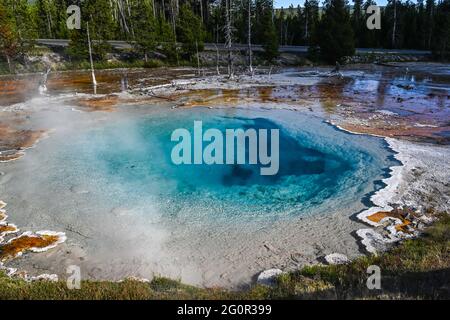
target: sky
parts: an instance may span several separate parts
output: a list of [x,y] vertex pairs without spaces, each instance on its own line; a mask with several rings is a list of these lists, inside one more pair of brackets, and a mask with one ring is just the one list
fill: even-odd
[[[281,7],[286,8],[290,6],[290,4],[293,4],[295,8],[299,3],[302,7],[304,3],[304,0],[274,0],[275,2],[275,6],[276,8],[280,8]],[[375,0],[375,2],[379,5],[385,5],[387,2],[387,0]],[[351,0],[349,0],[349,3],[351,4],[354,2]]]

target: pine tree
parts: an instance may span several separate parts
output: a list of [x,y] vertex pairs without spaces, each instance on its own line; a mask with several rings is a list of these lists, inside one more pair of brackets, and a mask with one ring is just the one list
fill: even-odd
[[325,11],[319,26],[318,41],[321,57],[326,61],[330,63],[334,63],[341,60],[344,56],[350,56],[354,54],[355,49],[353,32],[351,26],[349,11],[344,0],[326,0],[325,5]]
[[431,49],[432,43],[432,39],[434,23],[435,8],[435,4],[434,0],[426,0],[426,5],[424,21],[424,26],[426,33],[426,40],[425,38],[426,43],[426,47],[427,49]]
[[417,24],[418,23],[417,18],[416,5],[408,0],[401,6],[401,13],[400,17],[401,21],[399,26],[400,40],[401,47],[404,48],[411,49],[415,47],[420,47],[421,42],[420,35],[420,31]]
[[55,38],[61,39],[65,39],[68,37],[67,20],[67,10],[68,6],[72,3],[67,0],[53,0],[56,9],[55,16],[55,27],[54,25]]
[[394,48],[401,47],[401,41],[402,35],[400,31],[400,17],[402,9],[402,5],[401,0],[388,0],[387,4],[384,11],[385,18],[382,24],[388,26],[384,29],[388,32],[384,34],[384,38],[385,46],[390,48]]
[[[111,47],[107,42],[107,40],[113,40],[115,33],[115,27],[113,19],[112,10],[109,0],[84,0],[82,4],[83,10],[81,11],[82,15],[81,19],[83,27],[78,37],[84,36],[86,29],[85,23],[89,22],[90,34],[93,48],[93,55],[96,60],[101,60],[105,59],[107,53],[111,51]],[[85,40],[81,42],[87,41]]]
[[70,59],[77,61],[86,60],[89,58],[88,51],[88,45],[87,38],[86,25],[81,23],[81,29],[77,30],[78,29],[71,30],[68,32],[69,36],[69,44],[66,51]]
[[157,45],[156,22],[154,16],[153,11],[152,4],[150,0],[133,0],[131,7],[131,22],[134,32],[134,39],[133,44],[137,51],[143,55],[146,62],[148,61],[148,56],[150,52],[155,50]]
[[263,47],[264,51],[264,55],[267,60],[271,61],[279,55],[278,48],[279,46],[278,41],[279,41],[276,30],[273,18],[273,0],[261,0],[261,13],[259,18],[260,22],[259,28],[261,28],[262,32],[262,39],[261,43]]
[[304,43],[307,45],[312,45],[317,44],[318,40],[314,38],[316,37],[319,24],[319,5],[318,0],[306,0],[305,3],[303,18],[304,24]]
[[40,38],[55,38],[56,33],[55,31],[56,27],[55,22],[56,24],[56,14],[57,10],[52,0],[36,0],[36,9],[38,28]]
[[203,50],[204,33],[201,18],[194,13],[191,9],[190,5],[186,4],[181,6],[178,18],[176,30],[177,40],[182,43],[182,52],[186,59],[191,59],[195,53],[196,55],[197,50]]
[[432,38],[433,39],[432,46],[433,52],[435,56],[442,60],[446,59],[450,59],[450,0],[442,0],[437,6],[436,10],[435,19]]
[[355,37],[355,42],[356,46],[360,47],[362,45],[364,32],[367,28],[366,27],[366,22],[364,18],[363,9],[362,4],[363,6],[363,1],[361,0],[354,0],[353,11],[351,17],[351,22]]
[[176,38],[171,25],[165,20],[163,16],[158,18],[157,25],[157,40],[160,45],[158,50],[166,56],[169,61],[174,62],[178,60],[178,55],[176,43]]
[[425,11],[424,0],[417,0],[416,10],[417,28],[417,39],[418,45],[417,43],[415,47],[419,47],[421,49],[425,49],[426,47],[426,37],[425,16]]
[[0,1],[0,50],[7,62],[9,70],[12,74],[14,71],[13,60],[19,52],[19,38],[18,38],[14,22],[13,23],[12,15],[4,4]]
[[294,30],[292,36],[292,44],[295,45],[303,45],[304,43],[303,34],[304,36],[304,22],[303,18],[304,18],[303,12],[299,4],[296,9],[296,13],[293,18],[293,24],[292,29]]
[[[381,34],[380,30],[376,29],[371,29],[373,30],[368,29],[366,24],[366,20],[364,18],[364,24],[362,27],[360,37],[360,41],[358,45],[358,46],[366,48],[375,48],[380,46],[380,40]],[[375,1],[371,0],[366,0],[366,1],[363,5],[363,12],[367,12],[368,7],[372,5],[376,5]]]
[[27,0],[0,0],[0,5],[2,8],[2,20],[0,23],[0,27],[2,28],[1,41],[1,48],[3,55],[7,61],[10,72],[14,72],[14,60],[21,59],[34,45],[34,40],[37,35],[36,29],[32,15],[32,6],[28,4]]
[[285,39],[282,38],[284,38],[285,30],[285,23],[286,17],[285,12],[283,7],[281,7],[279,11],[278,16],[275,17],[277,31],[279,39],[279,42],[282,46],[283,44]]

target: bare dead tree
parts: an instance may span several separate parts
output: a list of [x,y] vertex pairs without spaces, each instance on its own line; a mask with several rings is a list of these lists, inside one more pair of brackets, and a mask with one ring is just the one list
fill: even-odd
[[12,63],[10,55],[6,54],[6,56],[5,54],[9,70],[10,73],[13,73],[14,69]]
[[252,56],[252,52],[251,35],[251,7],[252,1],[250,0],[248,0],[248,65],[250,74],[253,76]]
[[[430,49],[431,49],[432,40],[432,36],[433,32],[432,33],[433,26],[431,22],[428,28],[428,44],[427,48]],[[430,9],[429,21],[433,21],[433,12],[434,10],[432,5]]]
[[203,6],[203,0],[199,0],[200,5],[200,9],[201,19],[203,23],[204,21]]
[[129,29],[126,17],[126,14],[124,6],[123,0],[118,0],[117,3],[117,9],[119,13],[120,19],[119,17],[119,22],[123,31],[128,34],[130,33],[130,29]]
[[94,86],[94,88],[96,87],[97,83],[95,76],[93,60],[92,55],[92,50],[91,41],[90,37],[89,26],[88,22],[86,22],[87,31],[88,43],[89,54],[90,60],[91,70],[92,82]]
[[173,32],[176,36],[176,8],[174,8],[175,4],[174,5],[174,0],[173,0],[170,2],[171,20],[173,31]]
[[228,77],[231,78],[233,77],[232,55],[232,36],[231,15],[231,8],[230,10],[231,5],[230,0],[225,0],[226,5],[225,12],[226,23],[225,28],[225,42],[228,52],[228,61],[227,65],[228,71]]
[[392,47],[396,48],[395,47],[396,37],[397,17],[396,2],[396,0],[393,0],[393,4],[394,8],[393,7],[394,13],[393,12],[394,18],[393,25],[392,40]]
[[217,75],[220,75],[219,64],[219,58],[220,60],[219,52],[218,48],[216,44],[214,44],[214,45],[216,52],[216,71]]
[[196,50],[197,66],[197,70],[199,76],[201,74],[200,65],[199,53],[198,46],[198,42],[197,39],[195,43],[196,45]]
[[177,42],[176,25],[176,15],[174,6],[179,5],[177,0],[172,0],[170,3],[170,15],[173,32],[174,38],[175,51],[176,55],[177,65],[179,65],[178,46]]
[[306,5],[304,9],[305,11],[305,39],[306,43],[307,43],[309,35],[308,26],[308,11],[306,7]]
[[111,11],[111,18],[116,22],[118,21],[117,16],[117,12],[115,4],[113,4],[113,0],[109,0],[110,7]]
[[162,14],[164,20],[165,18],[165,0],[162,0]]
[[52,19],[51,14],[48,9],[47,7],[46,12],[46,14],[47,26],[50,38],[51,37],[53,37],[52,28],[53,22],[52,24]]
[[[131,21],[132,12],[131,14],[131,6],[129,0],[126,0],[128,15]],[[131,22],[129,23],[131,32],[133,39],[135,38],[134,28],[133,27],[133,23]]]
[[283,25],[283,21],[281,17],[280,22],[280,45],[283,45],[283,31],[284,33]]

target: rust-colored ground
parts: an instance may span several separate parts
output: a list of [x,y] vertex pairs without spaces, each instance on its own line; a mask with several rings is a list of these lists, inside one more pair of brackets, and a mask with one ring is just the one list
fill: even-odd
[[38,91],[39,83],[37,75],[32,76],[20,77],[11,79],[9,78],[0,78],[0,105],[8,105],[16,103],[22,102],[32,97],[33,92],[37,93]]
[[383,219],[387,217],[388,217],[396,218],[402,221],[402,223],[398,225],[396,225],[395,230],[400,231],[407,233],[409,232],[406,227],[411,224],[411,222],[408,218],[407,219],[408,215],[414,215],[414,212],[410,210],[406,209],[400,209],[396,208],[390,212],[386,211],[380,211],[373,214],[367,217],[368,220],[378,223]]
[[0,161],[8,161],[13,160],[19,158],[22,154],[21,150],[28,148],[34,145],[38,139],[39,139],[45,134],[45,130],[27,130],[23,129],[0,122]]
[[104,111],[109,112],[114,111],[119,99],[118,98],[117,96],[107,96],[105,97],[97,98],[93,98],[79,99],[75,102],[79,108],[85,111],[93,112],[94,111]]
[[[290,85],[259,87],[229,90],[183,90],[155,95],[145,91],[139,96],[140,89],[149,86],[167,84],[175,79],[192,78],[195,72],[191,69],[173,69],[165,68],[151,69],[105,70],[96,72],[98,84],[96,92],[102,96],[94,97],[80,97],[71,101],[83,111],[115,111],[118,105],[139,104],[168,101],[179,107],[244,106],[248,103],[277,103],[300,109],[318,108],[345,130],[404,139],[450,144],[450,98],[449,94],[450,76],[446,73],[437,73],[426,64],[416,70],[410,66],[410,72],[405,74],[404,67],[393,68],[369,65],[347,67],[363,73],[362,76],[338,78],[334,77],[324,77],[320,82],[313,85]],[[12,160],[21,156],[20,150],[30,146],[42,135],[43,131],[28,130],[25,119],[25,112],[15,118],[6,120],[0,114],[0,161]],[[0,105],[6,105],[24,100],[37,94],[41,74],[0,78]],[[50,73],[47,85],[49,95],[63,93],[94,93],[89,71],[71,71],[73,72]],[[118,96],[113,93],[132,88],[137,95],[133,97]],[[404,81],[413,75],[417,88],[410,90],[405,88]]]
[[16,257],[20,253],[22,253],[33,248],[45,248],[54,244],[59,240],[58,236],[49,235],[45,235],[33,236],[24,235],[13,239],[10,242],[0,246],[0,261],[4,261]]
[[[14,225],[4,224],[2,225],[0,225],[0,234],[5,233],[3,232],[10,233],[8,232],[13,232],[17,231],[17,229]],[[1,217],[0,219],[1,221]]]
[[410,125],[399,123],[392,123],[384,122],[372,123],[368,126],[359,124],[348,123],[344,123],[340,125],[343,129],[354,132],[370,134],[379,136],[401,138],[412,140],[434,142],[440,144],[447,144],[450,142],[445,133],[450,132],[450,126],[434,127],[414,127]]
[[380,211],[380,212],[375,213],[369,216],[367,216],[367,219],[373,222],[379,223],[381,220],[389,216],[389,212]]

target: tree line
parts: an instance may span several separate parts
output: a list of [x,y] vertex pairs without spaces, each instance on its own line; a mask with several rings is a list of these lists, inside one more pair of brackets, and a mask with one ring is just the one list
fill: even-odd
[[[354,0],[351,4],[345,0],[326,0],[321,4],[316,0],[306,0],[303,7],[274,9],[273,0],[45,0],[0,0],[0,48],[3,58],[9,63],[27,52],[32,43],[32,39],[41,38],[70,39],[70,45],[67,51],[70,59],[87,59],[87,24],[92,38],[95,59],[102,60],[110,48],[106,40],[123,40],[131,42],[136,50],[146,60],[156,52],[168,60],[194,60],[197,52],[202,50],[204,42],[232,44],[237,43],[248,44],[250,54],[252,44],[263,44],[266,60],[277,58],[279,45],[310,45],[310,57],[333,63],[343,57],[354,54],[354,47],[421,49],[431,50],[441,58],[449,58],[450,44],[450,0],[419,0],[415,3],[401,0],[389,0],[387,5],[381,8],[381,30],[368,30],[366,8],[377,3],[372,0]],[[67,7],[73,3],[81,8],[81,30],[71,30],[67,28]]]

